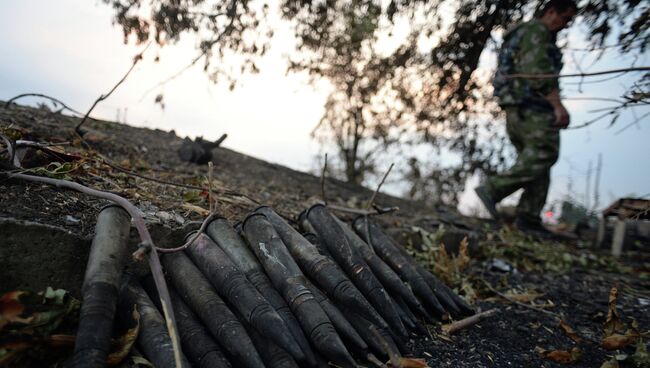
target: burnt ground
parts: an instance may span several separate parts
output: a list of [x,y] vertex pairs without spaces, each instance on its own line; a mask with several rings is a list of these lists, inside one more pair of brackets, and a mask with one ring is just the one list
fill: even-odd
[[[482,311],[497,307],[498,314],[451,336],[444,335],[440,325],[429,326],[433,338],[416,338],[411,345],[413,357],[424,358],[430,366],[469,367],[549,367],[561,365],[541,356],[535,349],[539,347],[548,351],[580,349],[581,355],[572,365],[576,367],[599,367],[616,354],[620,360],[635,352],[634,344],[617,351],[606,351],[600,345],[608,309],[608,295],[613,285],[619,286],[618,311],[628,326],[634,318],[641,332],[650,330],[650,253],[628,252],[619,259],[608,258],[606,250],[591,248],[588,241],[572,238],[540,242],[508,228],[500,229],[494,224],[461,216],[450,208],[436,207],[380,194],[375,202],[382,207],[398,206],[400,211],[376,217],[388,231],[412,249],[421,260],[435,266],[438,274]],[[178,244],[187,228],[203,219],[208,208],[207,166],[182,163],[175,152],[183,140],[172,132],[131,127],[111,122],[90,120],[85,127],[91,131],[85,136],[93,149],[86,149],[72,132],[78,119],[47,110],[14,105],[7,107],[0,101],[0,132],[13,138],[52,143],[76,159],[69,164],[30,169],[34,173],[54,175],[127,197],[143,211],[157,243],[164,245]],[[0,231],[1,291],[25,288],[40,290],[48,286],[69,290],[78,297],[83,274],[83,267],[96,216],[106,202],[72,191],[0,177]],[[321,198],[320,178],[257,159],[223,148],[215,148],[213,152],[213,193],[219,212],[234,224],[259,205],[269,205],[289,219]],[[328,178],[325,186],[328,203],[362,209],[373,191]],[[559,326],[560,319],[573,328],[582,341],[577,343],[570,339]],[[460,239],[467,235],[469,240],[469,259],[457,254]],[[495,259],[505,262],[510,271],[495,266]],[[452,255],[448,257],[442,251],[442,242]],[[511,303],[514,298],[522,304]]]

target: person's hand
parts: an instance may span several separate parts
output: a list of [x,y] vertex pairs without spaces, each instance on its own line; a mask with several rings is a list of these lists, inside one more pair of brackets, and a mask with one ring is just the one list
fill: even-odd
[[567,128],[570,122],[570,116],[568,112],[564,106],[560,104],[560,105],[554,108],[555,121],[552,126],[558,128],[562,129]]

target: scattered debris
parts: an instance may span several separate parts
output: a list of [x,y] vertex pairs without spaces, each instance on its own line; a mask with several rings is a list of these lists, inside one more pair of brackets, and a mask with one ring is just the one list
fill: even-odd
[[212,150],[220,146],[220,145],[226,138],[228,134],[223,134],[217,141],[213,142],[203,140],[202,137],[198,137],[193,141],[188,138],[184,140],[182,145],[177,151],[179,158],[183,161],[202,165],[206,164],[212,160]]
[[461,330],[476,324],[482,320],[493,316],[498,313],[498,309],[492,309],[487,311],[481,312],[474,315],[458,321],[449,324],[442,327],[442,331],[450,335],[455,333]]
[[507,262],[501,259],[497,258],[493,258],[487,262],[487,269],[490,271],[495,271],[507,273],[516,273],[518,272],[516,268]]

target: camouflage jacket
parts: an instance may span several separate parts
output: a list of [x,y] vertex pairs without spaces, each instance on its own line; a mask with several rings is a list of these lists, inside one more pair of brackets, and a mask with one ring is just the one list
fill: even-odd
[[499,104],[503,106],[521,105],[533,108],[551,109],[551,105],[543,98],[554,89],[559,89],[558,79],[538,79],[508,78],[504,76],[517,73],[532,74],[559,74],[563,66],[561,53],[555,42],[555,36],[541,23],[537,19],[519,24],[505,34],[503,44],[498,56],[498,66],[493,80],[494,90],[494,96],[498,98]]

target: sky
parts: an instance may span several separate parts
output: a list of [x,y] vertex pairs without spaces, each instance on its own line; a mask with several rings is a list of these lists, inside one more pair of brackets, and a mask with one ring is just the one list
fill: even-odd
[[[92,115],[99,118],[122,121],[133,126],[173,130],[180,136],[201,136],[212,141],[224,133],[229,134],[223,146],[261,159],[304,171],[316,168],[315,156],[323,150],[309,135],[324,113],[324,103],[329,91],[328,83],[310,85],[305,75],[286,74],[286,55],[293,48],[289,28],[276,29],[271,52],[258,64],[262,73],[243,77],[240,86],[231,92],[226,85],[215,85],[209,81],[199,64],[163,87],[165,110],[153,102],[157,91],[144,95],[155,85],[186,66],[197,54],[193,38],[185,37],[176,45],[166,47],[159,51],[148,51],[125,82],[111,96],[96,107]],[[112,10],[101,1],[61,0],[55,2],[46,0],[0,1],[2,9],[0,16],[0,80],[0,101],[22,93],[43,93],[57,98],[79,111],[86,111],[99,95],[109,90],[124,74],[141,48],[124,44],[121,30],[112,24]],[[602,154],[602,169],[600,185],[600,208],[620,197],[650,195],[650,116],[620,133],[635,118],[629,110],[611,128],[607,119],[581,129],[563,131],[560,159],[553,169],[549,202],[568,197],[583,201],[590,161],[593,168],[591,175],[593,181],[598,155]],[[575,84],[580,79],[562,79],[563,96],[575,98],[593,97],[618,98],[637,75],[629,74],[593,84],[587,78],[582,85]],[[634,60],[629,56],[607,55],[596,62],[590,52],[565,52],[565,73],[595,71],[629,66]],[[599,115],[588,111],[611,105],[602,101],[568,100],[564,102],[572,115],[572,125],[579,125]],[[471,189],[462,196],[460,210],[466,213],[474,212],[479,206]],[[579,32],[568,33],[569,46],[573,48],[585,47]],[[644,55],[636,61],[636,65],[650,66],[650,57]],[[386,190],[398,195],[403,187],[394,182]],[[635,109],[638,117],[649,112],[648,106]],[[24,99],[19,102],[33,105],[42,100]],[[488,69],[493,62],[488,58],[482,65]],[[160,62],[153,62],[156,55],[160,56]]]

